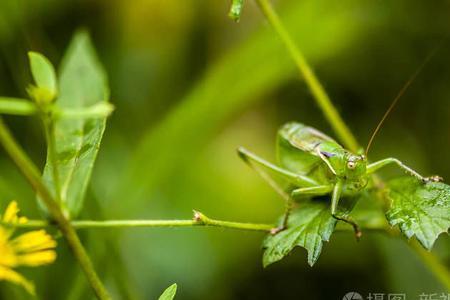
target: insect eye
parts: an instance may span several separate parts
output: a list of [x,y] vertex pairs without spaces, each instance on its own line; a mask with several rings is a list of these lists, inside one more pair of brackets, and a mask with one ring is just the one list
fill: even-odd
[[356,167],[356,163],[352,161],[348,161],[350,162],[347,162],[347,167],[350,169],[354,169]]

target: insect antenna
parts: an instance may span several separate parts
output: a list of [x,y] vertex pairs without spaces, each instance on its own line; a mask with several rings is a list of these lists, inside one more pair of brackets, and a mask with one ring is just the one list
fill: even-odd
[[370,148],[373,142],[376,135],[377,135],[385,121],[396,105],[401,97],[402,97],[410,86],[435,54],[439,49],[448,36],[445,36],[441,41],[427,56],[421,64],[410,77],[403,86],[386,111],[378,124],[374,130],[370,138],[365,151],[365,156],[367,157]]

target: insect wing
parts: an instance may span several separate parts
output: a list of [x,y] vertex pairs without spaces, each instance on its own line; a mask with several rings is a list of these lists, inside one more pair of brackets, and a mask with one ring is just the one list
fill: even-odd
[[288,123],[281,128],[278,133],[277,144],[277,156],[279,165],[293,172],[305,175],[310,173],[315,168],[322,163],[322,161],[315,150],[324,142],[334,142],[333,139],[319,131],[311,127],[306,126],[300,123]]

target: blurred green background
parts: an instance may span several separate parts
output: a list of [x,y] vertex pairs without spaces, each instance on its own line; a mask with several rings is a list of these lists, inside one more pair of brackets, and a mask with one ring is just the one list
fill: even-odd
[[[109,76],[112,101],[117,108],[109,121],[81,218],[105,219],[158,218],[191,218],[191,209],[197,209],[214,218],[254,222],[273,222],[283,211],[282,201],[255,173],[238,159],[234,149],[241,144],[273,162],[276,129],[286,121],[295,120],[311,125],[333,136],[330,126],[325,121],[285,50],[252,1],[246,1],[242,21],[238,25],[227,18],[229,1],[175,0],[85,1],[37,0],[0,0],[0,95],[26,97],[25,88],[31,81],[26,54],[27,50],[41,51],[57,66],[74,31],[80,27],[88,29]],[[261,264],[261,233],[242,232],[211,228],[181,228],[177,229],[140,229],[79,231],[99,272],[115,299],[156,299],[163,289],[173,282],[179,283],[177,299],[341,299],[346,292],[373,293],[407,293],[410,299],[418,299],[419,293],[437,293],[445,291],[403,240],[367,232],[358,244],[350,233],[336,233],[325,247],[317,264],[311,269],[306,262],[306,252],[299,248],[288,258],[266,269]],[[366,144],[371,132],[398,91],[427,55],[450,30],[450,1],[280,0],[275,5],[285,23],[312,65],[341,113],[362,144]],[[372,149],[371,158],[397,157],[424,174],[437,174],[450,179],[450,43],[447,39],[388,119]],[[59,238],[58,259],[54,265],[24,272],[36,282],[40,299],[92,299],[92,294],[80,270],[63,241]],[[32,191],[2,151],[0,158],[0,208],[4,208],[10,200],[17,198],[24,214],[30,217],[40,217]],[[21,143],[39,166],[43,166],[45,157],[44,139],[38,119],[8,116],[8,123]],[[29,299],[24,291],[0,281],[0,299]],[[450,240],[442,235],[433,251],[450,267]],[[381,173],[386,178],[397,174],[394,168]]]

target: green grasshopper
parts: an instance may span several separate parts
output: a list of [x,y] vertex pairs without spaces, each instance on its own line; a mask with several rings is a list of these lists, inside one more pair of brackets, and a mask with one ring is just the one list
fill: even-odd
[[[287,223],[290,208],[292,201],[306,197],[322,196],[331,194],[331,212],[332,216],[353,226],[357,239],[362,235],[358,225],[348,216],[341,213],[337,210],[339,199],[343,196],[354,196],[365,188],[369,181],[369,176],[380,169],[390,164],[395,164],[411,175],[424,182],[437,181],[441,180],[439,176],[424,177],[395,158],[387,158],[369,164],[364,154],[355,154],[345,149],[333,139],[318,130],[296,122],[286,123],[278,132],[277,147],[278,166],[273,164],[261,158],[241,147],[238,150],[240,157],[253,168],[287,201],[288,207],[283,223],[280,227],[272,229],[272,233],[276,233],[284,229]],[[270,170],[290,184],[287,190],[280,186],[265,170]]]
[[[273,229],[271,233],[275,234],[286,227],[293,201],[308,197],[331,195],[331,215],[335,218],[350,224],[353,226],[357,240],[361,235],[361,231],[357,223],[349,216],[339,211],[338,206],[340,198],[346,196],[354,196],[366,188],[371,175],[387,165],[394,164],[424,183],[442,181],[441,177],[437,176],[425,177],[395,158],[387,158],[371,163],[367,159],[367,152],[378,130],[399,99],[418,74],[428,58],[407,82],[388,109],[372,135],[365,154],[355,154],[345,149],[332,138],[313,128],[297,122],[290,122],[281,127],[277,136],[277,165],[271,163],[240,147],[238,151],[239,156],[249,165],[285,199],[287,208],[282,224],[278,227]],[[287,188],[281,187],[267,171],[272,172],[290,184]]]

